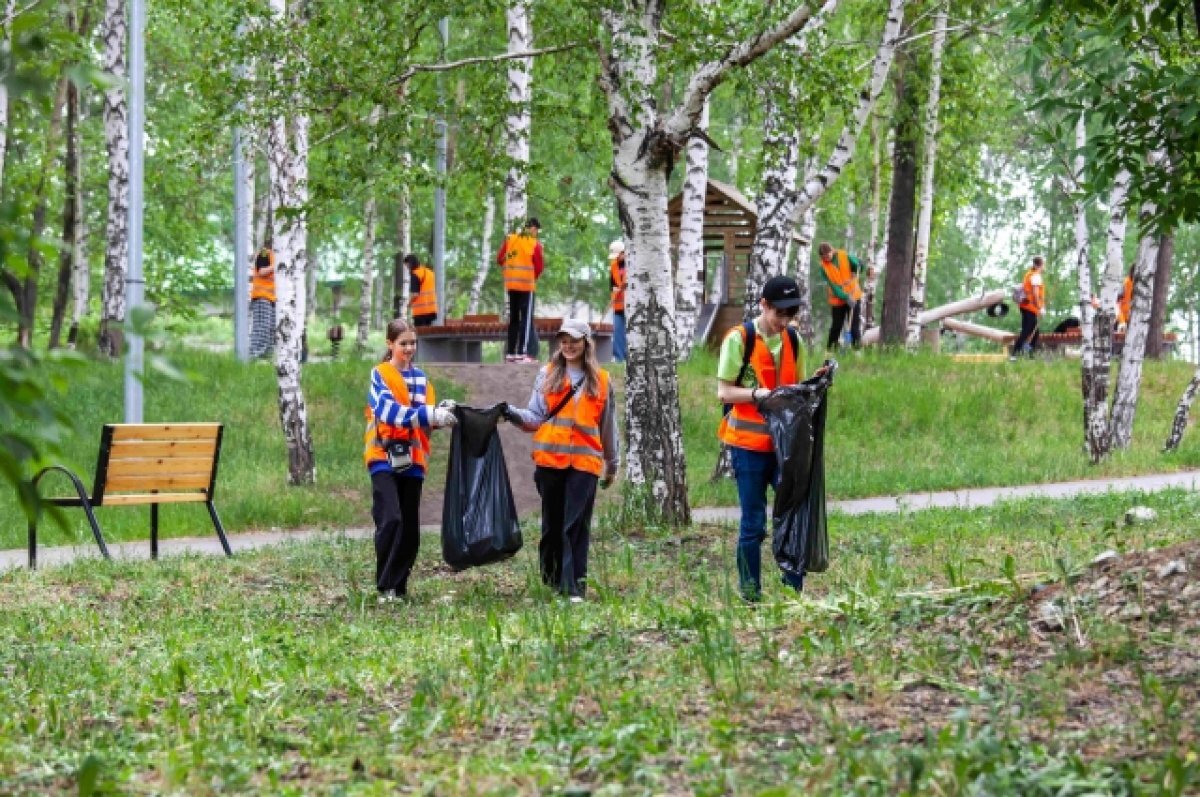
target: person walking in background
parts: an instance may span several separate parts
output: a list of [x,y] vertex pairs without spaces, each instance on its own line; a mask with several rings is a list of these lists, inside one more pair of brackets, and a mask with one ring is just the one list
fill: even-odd
[[849,317],[852,346],[856,348],[860,346],[862,333],[861,302],[863,295],[858,278],[862,268],[860,261],[842,249],[835,250],[829,242],[821,242],[818,251],[824,276],[828,284],[828,300],[831,310],[831,322],[826,349],[832,349],[838,344],[844,325]]
[[410,575],[418,553],[420,538],[419,506],[430,448],[429,431],[434,428],[454,425],[457,417],[448,408],[431,406],[436,399],[434,388],[423,371],[412,364],[418,343],[413,328],[404,319],[394,319],[386,329],[387,351],[381,363],[372,370],[365,412],[364,459],[372,485],[372,516],[375,522],[376,582],[380,602],[392,601],[406,596]]
[[1031,267],[1025,274],[1021,286],[1019,306],[1021,317],[1021,329],[1010,353],[1010,361],[1015,361],[1020,353],[1031,356],[1040,339],[1040,317],[1045,314],[1046,305],[1043,273],[1045,260],[1040,256],[1034,256]]
[[264,246],[256,255],[251,276],[250,303],[251,321],[251,332],[249,354],[253,359],[270,355],[274,348],[276,305],[275,274],[276,268],[273,250]]
[[1122,293],[1118,300],[1116,320],[1117,330],[1122,332],[1126,329],[1130,319],[1134,287],[1134,283],[1131,268],[1124,280]]
[[[722,342],[717,369],[717,397],[728,409],[719,426],[718,437],[729,449],[741,513],[736,558],[740,594],[747,602],[757,602],[761,595],[761,546],[766,534],[768,485],[774,488],[780,476],[773,442],[764,418],[757,408],[757,403],[776,388],[797,383],[803,379],[804,359],[798,333],[789,323],[795,316],[801,303],[799,287],[792,277],[778,276],[768,280],[761,293],[758,316],[753,321],[730,329]],[[799,592],[803,589],[803,576],[783,573],[784,584]]]
[[616,239],[610,245],[609,251],[610,267],[610,286],[613,315],[613,360],[619,362],[624,362],[626,357],[625,289],[626,279],[626,259],[624,242]]
[[416,255],[410,253],[405,256],[403,261],[410,274],[410,311],[415,327],[431,326],[437,318],[438,310],[435,273],[426,266],[420,264]]
[[505,417],[511,423],[534,436],[535,483],[542,500],[542,536],[538,547],[542,580],[575,603],[583,601],[586,591],[591,520],[597,487],[607,488],[616,477],[619,461],[613,388],[608,373],[599,367],[589,325],[582,320],[564,319],[556,339],[558,346],[549,363],[539,371],[526,409],[507,407]]
[[497,263],[503,267],[505,287],[509,301],[509,315],[505,361],[510,362],[531,362],[535,360],[528,355],[530,337],[533,333],[532,303],[537,281],[544,268],[543,247],[537,239],[540,229],[540,224],[537,218],[530,217],[523,232],[513,233],[507,236],[497,256]]

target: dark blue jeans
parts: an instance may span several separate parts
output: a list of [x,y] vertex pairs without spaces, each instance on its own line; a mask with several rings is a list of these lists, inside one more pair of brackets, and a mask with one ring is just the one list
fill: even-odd
[[[775,452],[758,452],[730,446],[731,462],[737,486],[741,516],[736,553],[740,592],[748,600],[755,600],[761,595],[761,545],[766,536],[767,512],[767,486],[774,487],[778,480],[778,468]],[[784,574],[784,583],[799,592],[803,586],[803,578]]]

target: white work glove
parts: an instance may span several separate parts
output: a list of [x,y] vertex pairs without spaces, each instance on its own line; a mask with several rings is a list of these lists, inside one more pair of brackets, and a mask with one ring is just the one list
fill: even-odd
[[455,401],[450,399],[446,399],[439,402],[436,406],[439,408],[445,409],[451,411],[455,409],[457,405]]
[[431,413],[431,425],[436,428],[454,426],[457,422],[457,417],[449,410],[438,406],[433,409]]

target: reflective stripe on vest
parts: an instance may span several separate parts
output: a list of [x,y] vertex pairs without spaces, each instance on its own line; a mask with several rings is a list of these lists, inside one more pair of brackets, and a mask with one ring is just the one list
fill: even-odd
[[611,279],[615,286],[612,291],[612,307],[615,312],[623,312],[625,307],[625,273],[624,264],[621,259],[613,259],[610,263],[610,273]]
[[[604,412],[609,392],[609,378],[606,371],[599,370],[598,396],[589,396],[583,386],[557,415],[542,424],[534,435],[533,460],[538,466],[559,469],[570,468],[600,476],[604,469],[603,444],[600,435],[600,422]],[[565,381],[558,391],[544,395],[549,410],[557,406],[570,389],[569,381]],[[549,373],[548,366],[543,372]]]
[[[380,422],[368,405],[364,411],[367,423],[364,435],[364,461],[369,468],[372,463],[387,460],[386,452],[380,444],[392,440],[405,440],[410,442],[413,464],[426,469],[430,445],[428,433],[425,429],[411,429]],[[388,361],[377,366],[378,372],[395,399],[399,404],[411,406],[411,398],[405,380],[398,370]],[[425,406],[432,406],[436,401],[433,385],[427,379]]]
[[419,290],[417,294],[412,300],[410,307],[412,316],[437,315],[437,306],[436,285],[435,276],[432,270],[424,266],[420,266],[412,272],[419,282]]
[[535,272],[533,262],[533,256],[538,240],[534,237],[515,233],[508,236],[505,243],[504,265],[503,270],[506,290],[528,292],[535,292]]
[[[753,402],[733,404],[731,410],[722,420],[718,430],[718,439],[730,446],[760,452],[769,452],[774,450],[766,421]],[[783,333],[780,368],[777,373],[774,357],[763,338],[756,333],[756,339],[750,361],[759,386],[769,389],[798,383],[797,352],[793,349],[790,335]],[[744,327],[738,325],[727,334],[744,334]]]
[[855,302],[862,298],[863,294],[856,275],[852,271],[847,252],[843,250],[836,250],[832,262],[821,261],[822,267],[830,284],[827,288],[828,301],[831,306],[844,306],[848,303],[836,295],[833,289],[833,285],[837,285]]

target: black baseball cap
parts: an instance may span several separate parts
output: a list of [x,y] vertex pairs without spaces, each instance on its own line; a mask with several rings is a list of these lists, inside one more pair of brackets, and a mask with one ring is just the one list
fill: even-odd
[[797,307],[801,304],[800,292],[798,284],[793,278],[786,276],[775,276],[768,280],[763,288],[761,298],[767,301],[772,307],[782,309]]

